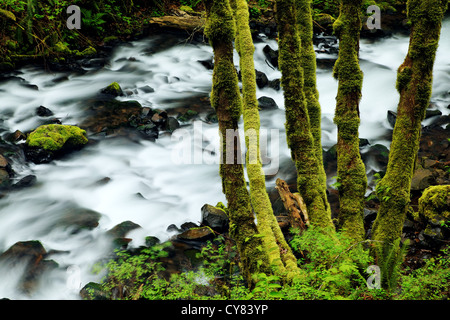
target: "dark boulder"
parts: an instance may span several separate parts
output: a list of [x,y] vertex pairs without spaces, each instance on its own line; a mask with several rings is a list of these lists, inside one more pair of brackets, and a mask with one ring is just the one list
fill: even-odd
[[46,117],[53,116],[54,114],[51,110],[43,106],[38,106],[40,107],[36,108],[36,115],[38,115],[40,117]]
[[273,67],[277,68],[278,66],[278,50],[273,50],[269,45],[265,45],[263,49],[263,52],[267,60]]
[[57,263],[52,260],[47,260],[45,259],[48,254],[40,241],[34,240],[29,241],[21,241],[14,244],[10,248],[0,255],[0,264],[11,269],[17,268],[20,265],[25,266],[23,274],[20,280],[19,287],[24,293],[31,294],[36,288],[42,275],[48,271],[58,267]]
[[186,241],[205,242],[205,241],[214,239],[215,235],[214,231],[209,227],[199,227],[197,228],[192,228],[185,231],[178,235],[177,238],[179,240]]
[[202,218],[202,225],[209,227],[218,232],[221,233],[228,231],[228,227],[229,221],[228,216],[225,211],[221,209],[208,204],[206,204],[201,208]]
[[271,98],[266,96],[261,96],[263,97],[258,98],[259,109],[262,110],[271,110],[278,109],[278,106],[274,100],[274,99]]

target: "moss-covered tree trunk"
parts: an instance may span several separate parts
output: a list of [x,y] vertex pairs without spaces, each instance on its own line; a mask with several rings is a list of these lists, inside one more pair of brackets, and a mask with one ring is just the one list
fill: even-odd
[[308,113],[311,133],[314,140],[315,154],[319,164],[319,177],[324,187],[326,188],[326,175],[323,163],[323,153],[321,141],[321,107],[319,101],[319,93],[316,84],[316,57],[313,42],[313,22],[312,15],[311,0],[296,0],[297,14],[297,20],[301,45],[301,66],[303,70],[304,90]]
[[284,91],[284,99],[286,114],[286,121],[285,125],[288,145],[291,151],[291,156],[296,166],[298,190],[306,204],[311,224],[315,225],[324,230],[330,230],[334,233],[334,228],[331,218],[331,213],[326,194],[326,188],[321,177],[321,164],[316,155],[316,149],[314,138],[312,134],[304,90],[303,70],[302,65],[301,45],[297,23],[297,15],[294,0],[276,0],[276,14],[279,43],[279,67],[282,73],[281,84]]
[[[230,235],[235,241],[240,255],[242,272],[250,286],[255,281],[252,276],[260,272],[270,272],[267,255],[264,250],[262,241],[256,226],[244,175],[244,170],[240,160],[239,135],[235,141],[227,141],[227,130],[232,135],[238,128],[238,123],[242,109],[241,98],[238,85],[238,79],[233,60],[233,41],[235,37],[235,24],[232,11],[228,0],[204,0],[207,15],[206,20],[205,33],[209,40],[214,52],[214,59],[213,82],[211,96],[211,104],[215,108],[219,123],[219,131],[222,141],[222,149],[220,170],[223,190],[227,200],[230,223]],[[231,157],[233,159],[232,163],[228,163]]]
[[358,130],[360,122],[359,113],[359,104],[363,79],[363,75],[359,65],[359,41],[361,25],[361,10],[362,0],[341,0],[340,7],[340,14],[334,25],[334,30],[339,38],[339,55],[334,67],[333,76],[339,81],[334,121],[338,128],[337,153],[337,168],[339,197],[340,203],[339,222],[343,232],[347,237],[356,241],[362,241],[365,236],[363,220],[364,197],[367,186],[365,167],[361,159],[359,148],[359,135]]
[[375,249],[376,262],[382,268],[382,285],[387,288],[392,286],[392,281],[398,257],[398,245],[400,241],[407,208],[410,201],[410,189],[415,159],[418,151],[421,131],[421,122],[424,118],[431,94],[432,88],[432,72],[441,29],[441,22],[447,6],[447,0],[409,0],[407,4],[408,17],[411,23],[411,30],[409,48],[406,58],[398,70],[397,79],[397,89],[401,95],[397,111],[397,118],[394,129],[386,174],[378,184],[376,190],[381,203],[373,229],[373,239],[382,242]]
[[263,236],[264,247],[268,255],[269,263],[273,268],[275,274],[289,281],[298,273],[297,261],[285,239],[283,234],[273,213],[272,206],[266,189],[265,180],[265,176],[262,168],[259,143],[260,141],[260,121],[258,103],[256,96],[256,79],[253,54],[254,54],[254,48],[249,23],[249,12],[246,0],[233,0],[231,3],[234,10],[237,29],[237,34],[235,42],[235,46],[240,56],[240,66],[242,78],[243,108],[243,116],[247,151],[246,160],[247,172],[249,180],[251,201],[256,214],[258,223],[257,227]]

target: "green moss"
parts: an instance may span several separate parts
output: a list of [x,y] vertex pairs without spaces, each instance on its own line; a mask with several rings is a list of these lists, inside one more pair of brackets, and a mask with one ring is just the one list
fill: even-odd
[[57,42],[54,47],[55,52],[65,54],[72,54],[72,52],[67,46],[67,45],[61,42]]
[[95,48],[91,46],[89,46],[89,47],[82,51],[83,52],[76,51],[76,56],[80,57],[91,56],[96,54],[97,52]]
[[78,146],[86,144],[88,141],[85,130],[83,130],[75,126],[65,125],[49,124],[51,125],[43,125],[37,128],[37,129],[30,133],[26,141],[27,145],[31,147],[38,147],[46,150],[53,151],[61,150],[60,149],[67,145],[72,146]]
[[227,41],[232,42],[235,37],[236,30],[233,16],[229,1],[219,0],[205,0],[205,6],[211,9],[207,9],[207,17],[204,30],[205,35],[207,36],[212,45],[216,42],[224,41],[225,42]]
[[425,189],[422,195],[419,199],[419,217],[426,221],[434,219],[438,216],[442,216],[443,218],[450,219],[450,185],[441,185],[439,186],[432,186]]
[[286,114],[286,121],[285,125],[288,145],[291,151],[291,156],[296,166],[298,191],[304,199],[309,213],[311,223],[326,229],[334,229],[331,219],[331,213],[326,194],[326,188],[323,182],[322,170],[317,153],[315,142],[311,129],[310,121],[304,89],[304,75],[302,66],[301,43],[297,22],[297,15],[294,0],[277,0],[276,5],[276,13],[279,41],[279,67],[282,73],[281,84],[283,88]]
[[2,9],[0,9],[0,18],[3,18],[1,17],[8,19],[13,20],[11,21],[16,21],[16,18],[14,14],[10,11]]
[[401,69],[399,67],[397,78],[396,87],[399,93],[401,93],[401,91],[405,90],[409,84],[411,80],[412,75],[412,71],[410,67],[409,67],[406,66]]
[[186,12],[192,12],[194,11],[190,6],[182,5],[179,9]]
[[[243,167],[238,160],[240,156],[236,148],[227,145],[227,131],[231,130],[235,132],[238,128],[238,124],[242,110],[242,103],[239,90],[237,74],[233,62],[233,42],[236,30],[232,11],[228,0],[209,0],[204,2],[207,10],[205,32],[213,48],[214,54],[214,61],[213,80],[211,96],[211,104],[215,108],[219,124],[219,129],[222,140],[222,162],[220,166],[220,175],[222,179],[222,188],[227,200],[227,205],[230,222],[230,236],[235,240],[239,253],[244,277],[251,287],[255,282],[254,275],[260,272],[269,272],[270,268],[266,254],[264,254],[263,243],[256,226],[244,175]],[[229,152],[233,152],[234,160],[232,164],[226,161]]]
[[122,90],[120,86],[117,82],[114,82],[112,83],[103,89],[102,88],[102,93],[107,94],[113,95],[114,96],[118,96],[122,94]]
[[247,173],[249,178],[251,202],[257,216],[258,222],[257,229],[261,233],[264,246],[264,252],[268,257],[268,262],[275,274],[286,280],[288,278],[292,279],[298,270],[295,258],[281,231],[274,215],[269,197],[266,190],[265,177],[262,167],[260,153],[259,139],[260,121],[257,98],[256,97],[256,77],[253,57],[254,49],[251,32],[249,25],[249,10],[246,0],[236,0],[232,2],[236,24],[237,36],[236,35],[235,45],[240,57],[240,68],[242,76],[243,111],[244,126],[246,139],[246,145],[248,152],[246,153]]

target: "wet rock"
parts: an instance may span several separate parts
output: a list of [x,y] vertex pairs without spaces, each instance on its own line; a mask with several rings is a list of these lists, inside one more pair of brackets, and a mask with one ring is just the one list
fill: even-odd
[[35,289],[42,274],[47,271],[58,267],[57,263],[52,260],[45,260],[47,253],[45,249],[39,241],[35,240],[29,241],[21,241],[14,244],[10,248],[0,255],[0,264],[1,264],[10,268],[15,268],[19,265],[25,265],[24,273],[20,281],[20,289],[24,292],[30,294]]
[[229,221],[228,216],[225,211],[221,209],[208,204],[206,204],[201,208],[202,218],[202,225],[207,226],[220,233],[228,231],[228,227]]
[[163,130],[170,132],[172,132],[179,128],[180,126],[180,124],[176,118],[172,117],[168,117],[165,124],[163,128]]
[[199,114],[197,111],[192,110],[188,109],[185,113],[177,117],[179,118],[176,118],[180,121],[185,122],[187,122],[196,118],[198,118]]
[[97,227],[101,218],[101,214],[95,211],[85,208],[74,206],[69,206],[61,210],[62,212],[60,218],[55,222],[55,227],[70,228],[73,235],[83,230],[91,230]]
[[2,155],[0,155],[0,190],[4,190],[9,188],[11,185],[11,177],[12,177],[14,173],[10,164],[8,160]]
[[36,108],[36,114],[40,117],[47,117],[52,116],[54,115],[52,111],[49,109],[43,106],[38,106],[40,107]]
[[411,182],[411,190],[423,190],[432,185],[435,184],[435,178],[433,174],[433,171],[429,169],[419,169],[414,172]]
[[139,88],[138,89],[144,92],[145,93],[151,93],[155,92],[154,88],[151,87],[147,85]]
[[25,188],[30,187],[36,184],[37,178],[35,175],[27,175],[21,179],[16,183],[12,186],[12,189],[21,189]]
[[88,117],[80,126],[94,133],[106,132],[107,135],[115,132],[122,127],[131,127],[131,120],[140,118],[142,111],[142,107],[139,102],[132,100],[127,101],[107,100],[97,100],[90,105],[87,111]]
[[259,89],[266,87],[267,85],[268,87],[269,82],[268,78],[265,73],[261,72],[262,71],[255,70],[256,76],[256,83]]
[[387,114],[387,118],[388,122],[391,126],[393,128],[394,128],[396,120],[397,114],[396,112],[389,110],[388,110]]
[[180,232],[183,230],[180,230],[175,224],[171,224],[167,227],[166,231],[171,232]]
[[117,82],[114,82],[102,89],[101,90],[100,92],[105,95],[109,95],[115,97],[124,95],[123,94],[123,92],[120,86]]
[[28,135],[24,150],[27,159],[37,164],[42,163],[47,163],[54,159],[62,156],[73,151],[78,150],[88,142],[85,131],[75,126],[52,124],[48,125],[42,125]]
[[210,112],[206,115],[205,120],[209,123],[218,123],[218,120],[217,115],[215,111],[212,111]]
[[151,139],[157,139],[159,135],[159,132],[157,127],[154,123],[150,122],[150,123],[138,126],[137,129],[139,131],[145,135],[147,137]]
[[141,226],[131,221],[127,220],[115,226],[111,229],[106,232],[109,235],[115,238],[122,238],[126,236],[130,231],[140,228],[142,228]]
[[160,241],[157,237],[153,236],[148,236],[146,237],[145,238],[145,245],[148,247],[152,247],[160,243]]
[[202,60],[198,60],[198,62],[204,66],[207,70],[213,70],[214,66],[213,58],[211,57],[210,59]]
[[275,101],[271,98],[266,96],[261,96],[263,97],[258,98],[259,109],[262,110],[271,110],[278,109],[278,106]]
[[281,80],[279,79],[272,79],[274,80],[270,80],[268,84],[268,87],[273,89],[277,91],[279,91],[281,88]]
[[19,130],[16,130],[15,132],[9,135],[8,140],[14,143],[18,143],[17,142],[26,140],[26,138],[27,138],[25,134]]
[[10,177],[8,173],[5,169],[0,169],[0,190],[4,190],[9,188],[11,184],[10,179]]
[[177,239],[181,240],[190,241],[203,242],[208,240],[212,240],[215,236],[214,231],[209,227],[204,227],[192,228],[188,230],[183,232],[177,236]]
[[[419,157],[427,156],[428,158],[446,162],[450,160],[450,142],[448,139],[450,136],[450,126],[446,126],[444,129],[441,125],[430,125],[422,129],[421,139],[420,140]],[[439,117],[435,123],[439,123],[437,122],[444,117]]]
[[263,49],[263,52],[267,60],[273,67],[277,68],[278,66],[278,50],[273,50],[269,45],[265,45]]
[[101,284],[100,284],[93,282],[88,282],[80,291],[80,295],[83,300],[108,300],[110,299],[108,294],[104,289]]
[[190,229],[196,228],[200,227],[198,225],[192,222],[186,222],[182,224],[181,223],[180,227],[182,231],[186,231]]
[[380,144],[370,145],[368,152],[362,155],[363,160],[366,161],[369,156],[373,157],[376,162],[383,168],[387,167],[389,155],[389,149],[385,146]]

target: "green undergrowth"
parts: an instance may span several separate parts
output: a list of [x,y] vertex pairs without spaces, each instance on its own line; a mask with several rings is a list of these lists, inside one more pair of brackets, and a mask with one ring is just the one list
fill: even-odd
[[[103,299],[136,299],[167,300],[177,299],[240,300],[273,300],[376,300],[449,299],[450,262],[448,250],[444,250],[440,256],[426,260],[425,264],[422,268],[414,270],[401,267],[402,260],[399,262],[397,286],[390,290],[378,289],[370,278],[371,274],[366,272],[368,267],[374,263],[367,250],[370,241],[351,243],[338,233],[338,244],[311,227],[300,236],[295,234],[290,243],[298,258],[298,264],[302,270],[301,274],[290,283],[283,283],[279,277],[273,275],[257,274],[258,281],[253,289],[248,288],[239,268],[239,256],[233,241],[221,235],[206,244],[201,251],[197,253],[196,259],[201,262],[198,266],[185,267],[177,272],[166,273],[165,263],[168,253],[165,249],[171,246],[170,242],[142,249],[137,253],[124,250],[116,252],[116,257],[103,265],[97,265],[97,270],[106,270],[107,274],[100,284]],[[96,299],[100,295],[92,290],[86,299]],[[372,282],[372,289],[367,284]]]
[[[44,57],[63,59],[72,54],[79,57],[84,50],[91,47],[95,47],[112,37],[125,37],[129,35],[139,33],[148,23],[150,17],[164,15],[167,4],[165,0],[107,0],[95,1],[73,0],[6,0],[0,2],[0,64],[0,69],[8,64],[12,65],[18,61],[31,58]],[[69,29],[66,24],[68,19],[74,12],[67,13],[67,8],[72,5],[80,6],[81,14],[81,29]],[[62,45],[69,49],[64,52],[57,49]]]

